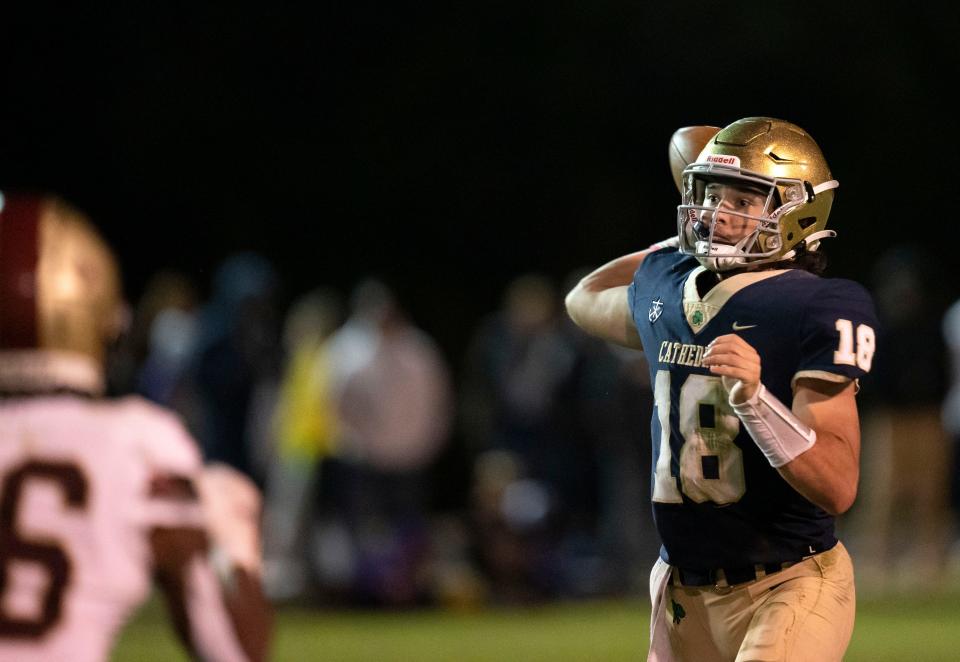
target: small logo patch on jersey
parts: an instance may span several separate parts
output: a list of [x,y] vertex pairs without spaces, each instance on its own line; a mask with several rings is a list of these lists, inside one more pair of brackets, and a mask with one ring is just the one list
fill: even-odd
[[656,322],[662,314],[663,308],[663,303],[660,297],[656,297],[658,298],[651,302],[651,306],[648,312],[648,318],[651,323]]
[[695,310],[692,316],[691,321],[694,326],[698,326],[702,324],[704,320],[704,316],[702,310]]
[[734,331],[744,330],[756,327],[756,324],[740,324],[734,320],[732,327]]
[[673,615],[673,624],[679,625],[681,620],[686,616],[684,608],[678,603],[674,600],[671,599],[671,608]]

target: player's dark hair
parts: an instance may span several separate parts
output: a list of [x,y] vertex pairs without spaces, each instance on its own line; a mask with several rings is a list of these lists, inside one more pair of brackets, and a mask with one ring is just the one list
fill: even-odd
[[725,276],[757,270],[782,269],[796,269],[803,270],[818,276],[822,276],[828,265],[827,255],[822,250],[812,251],[807,250],[805,242],[801,242],[794,248],[796,255],[792,258],[763,264],[758,267],[750,264],[746,267],[725,272]]
[[793,259],[779,261],[770,266],[774,268],[790,268],[803,270],[819,276],[823,275],[828,265],[828,259],[826,254],[821,250],[812,251],[808,250],[805,241],[801,241],[795,248],[796,255]]

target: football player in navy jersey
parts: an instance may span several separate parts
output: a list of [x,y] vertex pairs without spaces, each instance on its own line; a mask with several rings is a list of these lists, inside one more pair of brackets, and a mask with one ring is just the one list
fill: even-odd
[[617,259],[588,274],[566,297],[568,314],[586,332],[647,353],[654,387],[652,501],[662,549],[651,575],[652,618],[649,660],[841,660],[852,633],[856,604],[851,560],[834,533],[834,518],[852,506],[858,487],[860,434],[856,401],[857,379],[869,371],[875,348],[875,312],[869,293],[852,281],[820,277],[826,260],[819,251],[821,241],[836,234],[825,228],[837,184],[816,142],[798,126],[774,118],[754,117],[736,121],[718,132],[683,173],[676,237]]

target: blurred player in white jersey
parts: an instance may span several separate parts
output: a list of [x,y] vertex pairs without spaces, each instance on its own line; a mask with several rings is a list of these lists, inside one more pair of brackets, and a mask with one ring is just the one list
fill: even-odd
[[164,590],[175,629],[193,657],[208,660],[263,660],[268,654],[271,613],[260,589],[259,495],[252,485],[227,468],[204,469],[197,445],[174,415],[139,398],[103,400],[105,347],[122,331],[124,316],[118,267],[109,248],[82,214],[55,197],[6,192],[0,195],[0,661],[106,661],[120,628],[149,594],[154,581]]

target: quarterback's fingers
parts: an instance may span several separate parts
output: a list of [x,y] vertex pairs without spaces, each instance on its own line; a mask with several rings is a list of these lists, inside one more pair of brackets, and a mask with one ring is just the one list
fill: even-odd
[[721,342],[714,345],[708,346],[703,356],[704,360],[720,356],[727,358],[734,357],[740,362],[747,362],[760,364],[760,359],[759,355],[753,348],[748,345],[740,345],[728,342]]
[[745,383],[756,383],[758,380],[758,374],[738,367],[727,365],[710,365],[709,369],[712,374],[733,378]]
[[718,349],[714,348],[705,352],[702,360],[705,365],[717,365],[722,364],[737,365],[744,368],[751,367],[759,371],[761,363],[758,356],[754,355],[746,354],[736,349]]
[[712,341],[707,346],[708,350],[719,348],[736,348],[740,351],[746,354],[757,354],[755,348],[739,336],[735,334],[726,334],[728,335],[719,336]]
[[759,383],[761,375],[761,365],[758,357],[745,357],[732,351],[714,350],[703,357],[703,365],[707,366],[711,373],[737,379],[747,383]]
[[750,344],[738,334],[724,334],[713,339],[708,345],[708,346],[720,343],[730,343],[746,347],[753,348]]
[[736,379],[748,384],[756,384],[760,382],[760,372],[754,369],[746,368],[740,366],[725,364],[707,365],[708,370],[713,374]]

